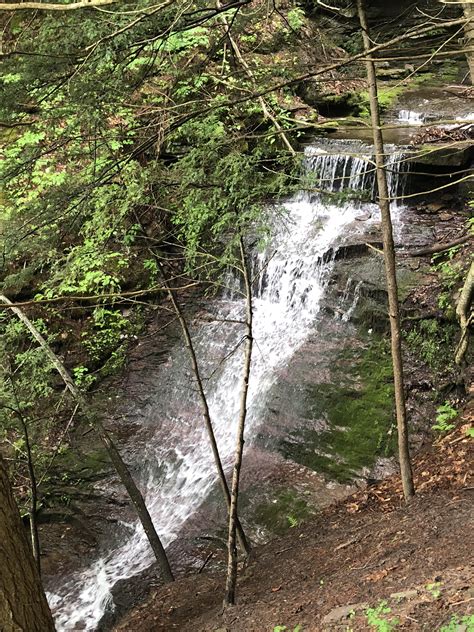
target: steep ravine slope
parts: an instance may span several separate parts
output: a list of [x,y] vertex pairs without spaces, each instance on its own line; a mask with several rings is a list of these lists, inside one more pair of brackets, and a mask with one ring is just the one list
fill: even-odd
[[210,632],[271,632],[275,629],[304,632],[392,630],[410,630],[428,632],[444,630],[469,631],[474,627],[474,573],[468,535],[474,527],[472,461],[474,454],[473,441],[465,435],[466,426],[472,426],[474,410],[471,403],[460,420],[458,429],[415,457],[415,478],[419,493],[408,507],[403,504],[399,477],[395,476],[361,491],[323,512],[313,520],[291,530],[288,535],[256,550],[242,575],[238,605],[222,614],[221,599],[223,575],[219,573],[195,574],[179,581],[176,585],[156,590],[152,596],[113,629],[117,632],[168,632],[172,630]]
[[[274,626],[286,624],[291,631],[299,624],[303,631],[322,632],[329,630],[370,630],[366,610],[379,608],[381,600],[388,599],[393,614],[379,612],[384,619],[400,619],[405,629],[437,631],[454,616],[461,617],[472,611],[472,574],[469,566],[468,535],[472,519],[472,440],[465,435],[467,425],[473,421],[472,399],[459,422],[460,430],[433,444],[427,433],[436,416],[436,402],[445,399],[462,402],[472,378],[468,370],[457,376],[440,368],[449,364],[450,346],[439,343],[439,357],[434,372],[421,357],[413,337],[405,349],[408,397],[414,443],[419,451],[414,463],[419,494],[410,508],[403,507],[399,479],[396,475],[381,483],[370,480],[368,488],[326,510],[320,507],[315,518],[299,514],[283,540],[275,540],[257,550],[242,578],[239,606],[222,619],[220,613],[223,555],[215,549],[204,571],[200,572],[202,563],[175,587],[160,589],[116,629],[123,630],[187,630],[272,631]],[[443,277],[431,267],[429,257],[402,257],[403,266],[411,273],[402,287],[406,332],[427,319],[445,326],[444,317],[437,304]],[[444,204],[418,205],[407,217],[407,232],[412,234],[411,248],[448,239],[457,221],[459,231],[463,228],[464,212],[456,213],[447,200]],[[341,261],[337,284],[343,289],[347,282],[347,270],[362,270],[374,252],[359,245],[348,259]],[[382,312],[361,301],[359,318],[368,325],[376,325]],[[288,372],[297,379],[314,379],[307,362],[297,368],[301,358]],[[324,351],[315,339],[305,345],[301,357],[312,357]],[[367,299],[377,297],[374,275],[360,286]],[[283,506],[269,518],[276,524],[287,514],[295,518],[293,508]],[[461,262],[470,252],[469,244],[457,254]],[[274,479],[273,498],[277,498],[278,479]],[[308,479],[306,490],[314,489],[315,480]],[[293,526],[302,521],[303,527]]]

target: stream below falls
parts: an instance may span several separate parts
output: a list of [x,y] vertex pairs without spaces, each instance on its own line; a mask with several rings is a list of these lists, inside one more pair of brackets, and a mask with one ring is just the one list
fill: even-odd
[[[323,141],[305,149],[305,168],[313,173],[314,189],[301,192],[281,205],[270,209],[272,233],[264,252],[253,253],[254,283],[254,354],[252,359],[246,441],[250,445],[257,434],[270,392],[279,375],[310,335],[315,335],[318,314],[334,268],[338,248],[351,234],[371,231],[380,221],[378,207],[373,203],[375,183],[371,147],[355,141]],[[156,375],[155,404],[144,410],[142,422],[147,431],[148,440],[139,460],[140,479],[148,508],[165,546],[169,546],[178,536],[185,523],[207,498],[216,482],[216,473],[196,394],[193,389],[185,349],[180,345],[172,351],[173,361],[165,362]],[[243,318],[244,306],[238,292],[229,292],[221,298],[212,300],[213,321],[200,323],[195,335],[195,343],[206,385],[211,414],[222,460],[229,471],[232,460],[239,406],[242,357],[240,346],[244,328],[238,321]],[[56,581],[50,588],[48,596],[58,630],[96,630],[105,612],[114,608],[112,589],[117,582],[135,576],[155,561],[139,523],[126,526],[126,536],[86,569]],[[401,151],[387,146],[391,193],[395,197],[402,197],[406,179],[406,170]],[[342,318],[349,320],[358,298],[357,284],[345,298]],[[350,195],[331,200],[331,192],[360,191],[369,202],[354,201]],[[401,223],[403,205],[393,202],[393,213],[397,231]]]

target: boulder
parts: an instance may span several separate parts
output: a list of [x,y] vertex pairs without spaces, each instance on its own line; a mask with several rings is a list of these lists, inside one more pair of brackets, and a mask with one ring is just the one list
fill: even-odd
[[471,140],[453,147],[451,144],[431,144],[423,145],[417,148],[417,153],[412,162],[413,165],[427,165],[443,167],[449,167],[460,168],[469,165],[474,156],[474,146]]

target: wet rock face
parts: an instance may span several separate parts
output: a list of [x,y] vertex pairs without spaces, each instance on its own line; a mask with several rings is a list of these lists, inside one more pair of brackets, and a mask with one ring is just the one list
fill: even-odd
[[319,336],[312,337],[304,346],[303,353],[292,361],[285,376],[276,387],[272,403],[278,413],[274,422],[285,426],[277,436],[265,437],[264,430],[260,434],[260,441],[273,442],[284,457],[297,462],[309,468],[323,473],[330,479],[345,483],[358,478],[364,478],[370,471],[378,455],[391,455],[393,450],[389,433],[392,422],[390,367],[387,349],[382,349],[372,336],[366,332],[366,340],[362,341],[355,327],[342,321],[326,321],[322,319],[320,323]]

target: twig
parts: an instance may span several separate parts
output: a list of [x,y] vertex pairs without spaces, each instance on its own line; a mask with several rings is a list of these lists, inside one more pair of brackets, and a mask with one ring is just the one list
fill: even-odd
[[203,563],[199,569],[197,574],[201,574],[203,570],[204,570],[208,563],[210,561],[214,554],[212,551],[206,558]]

